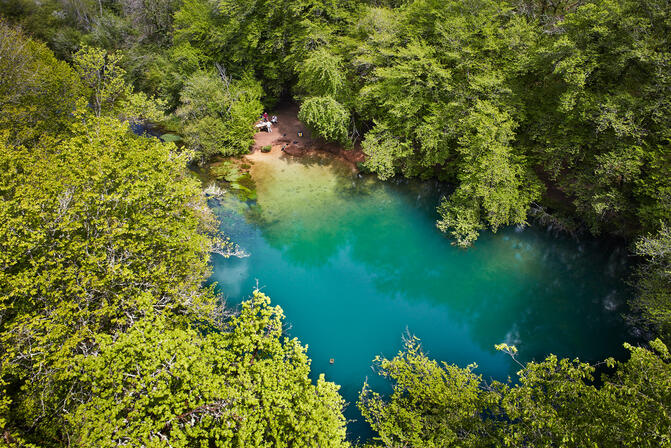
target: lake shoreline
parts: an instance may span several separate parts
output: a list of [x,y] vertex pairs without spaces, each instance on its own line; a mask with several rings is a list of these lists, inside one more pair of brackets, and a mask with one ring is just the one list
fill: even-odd
[[[242,156],[251,160],[256,160],[260,154],[263,157],[279,157],[286,154],[295,157],[301,157],[319,154],[328,154],[342,161],[348,165],[355,171],[359,171],[357,164],[365,161],[365,156],[360,147],[356,146],[352,149],[344,149],[340,143],[330,143],[312,134],[308,127],[298,119],[298,105],[290,104],[269,113],[270,116],[276,116],[279,120],[272,128],[272,132],[260,131],[254,135],[254,141],[249,154]],[[261,152],[263,148],[268,146],[272,147],[269,152]]]
[[[435,185],[409,180],[382,182],[371,176],[356,176],[347,165],[322,150],[305,157],[292,157],[277,149],[269,154],[258,151],[242,157],[256,183],[257,200],[241,201],[234,196],[213,210],[221,219],[220,229],[251,256],[244,258],[213,257],[211,280],[232,305],[241,303],[254,288],[261,288],[288,315],[288,337],[296,337],[307,346],[313,380],[321,374],[342,387],[340,392],[349,403],[355,403],[364,380],[378,389],[386,387],[385,379],[371,374],[370,366],[377,354],[391,358],[402,348],[403,334],[417,335],[432,358],[464,367],[476,361],[482,376],[503,381],[514,376],[519,367],[493,347],[501,341],[518,347],[522,361],[543,360],[549,353],[596,363],[608,356],[625,357],[621,342],[631,339],[620,316],[625,309],[628,292],[621,279],[628,262],[624,249],[590,237],[576,242],[573,238],[552,236],[545,228],[505,228],[496,233],[484,232],[471,250],[458,249],[435,226],[435,209],[440,198]],[[349,440],[369,440],[373,435],[355,406],[347,409]]]

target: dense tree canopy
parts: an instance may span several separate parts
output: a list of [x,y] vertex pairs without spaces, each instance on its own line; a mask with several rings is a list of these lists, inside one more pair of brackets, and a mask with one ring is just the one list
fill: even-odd
[[244,303],[241,313],[226,323],[221,331],[203,333],[191,328],[175,328],[161,316],[140,321],[117,339],[101,334],[99,352],[83,360],[82,373],[86,387],[92,395],[91,399],[78,407],[69,419],[82,446],[116,446],[126,443],[151,446],[211,446],[280,447],[302,446],[345,447],[345,420],[341,413],[344,403],[336,385],[325,381],[322,374],[315,386],[308,377],[310,368],[305,348],[297,340],[282,337],[282,310],[269,305],[269,298],[256,291],[252,300]]
[[76,103],[81,94],[82,87],[74,71],[64,62],[58,61],[44,44],[25,38],[22,32],[0,20],[0,128],[7,133],[6,139],[11,144],[33,143],[45,134],[56,134],[64,131],[69,120],[68,114],[76,107]]
[[176,113],[185,123],[183,130],[184,136],[188,145],[199,152],[201,158],[205,161],[217,154],[230,155],[245,153],[253,143],[253,136],[256,130],[252,125],[263,109],[259,100],[263,91],[257,81],[249,77],[234,81],[228,77],[223,69],[217,75],[212,71],[197,71],[187,79],[180,95],[181,104]]
[[[437,447],[467,446],[556,447],[588,446],[611,447],[627,446],[652,447],[671,447],[671,383],[671,357],[665,345],[658,340],[652,342],[650,349],[626,345],[631,357],[625,362],[605,361],[608,373],[603,375],[599,386],[594,385],[595,367],[577,360],[559,359],[553,355],[540,362],[531,362],[521,366],[517,384],[494,382],[488,384],[473,372],[475,365],[462,368],[445,363],[439,364],[423,354],[416,338],[407,340],[404,350],[391,360],[377,358],[376,363],[380,374],[392,380],[393,391],[390,397],[385,399],[365,385],[360,396],[359,406],[366,419],[379,434],[379,446],[390,447],[418,446]],[[503,344],[499,347],[514,356],[517,349]]]
[[671,70],[668,64],[671,47],[668,40],[670,6],[668,2],[603,0],[585,3],[555,25],[556,33],[539,35],[539,43],[532,56],[525,79],[532,88],[524,91],[528,117],[524,124],[523,144],[528,146],[528,154],[561,190],[571,197],[578,213],[594,231],[604,228],[625,234],[630,226],[653,230],[669,213],[669,193],[671,174],[668,156],[671,112],[668,94]]
[[[581,222],[592,232],[606,231],[629,237],[658,230],[659,221],[669,218],[671,166],[669,162],[669,2],[654,0],[583,0],[579,1],[509,0],[370,2],[363,0],[343,2],[294,1],[238,2],[194,0],[176,1],[47,2],[40,9],[23,0],[12,0],[1,10],[44,39],[63,56],[72,58],[82,43],[119,51],[124,75],[151,96],[160,96],[172,111],[177,109],[177,127],[202,160],[219,153],[234,154],[246,151],[259,98],[269,105],[290,93],[302,103],[302,116],[320,136],[336,141],[362,140],[368,167],[384,178],[396,175],[438,177],[455,185],[441,206],[439,227],[453,236],[459,245],[471,245],[480,230],[510,224],[525,224],[530,208]],[[232,111],[236,89],[245,91],[246,98]],[[206,115],[193,108],[193,101],[205,102]],[[224,90],[228,104],[224,105],[220,94],[206,95]],[[483,135],[474,139],[473,126]],[[249,84],[256,78],[261,90]]]
[[61,142],[45,141],[30,149],[3,147],[2,162],[2,269],[0,276],[2,313],[3,373],[10,376],[22,393],[13,410],[22,420],[32,425],[46,418],[59,420],[65,417],[58,410],[75,399],[73,385],[79,355],[95,351],[96,345],[92,339],[96,334],[122,331],[147,314],[169,311],[180,314],[205,311],[211,300],[198,288],[205,272],[209,241],[204,234],[207,215],[197,184],[184,174],[184,156],[177,156],[161,143],[132,136],[125,125],[110,121],[94,125]]

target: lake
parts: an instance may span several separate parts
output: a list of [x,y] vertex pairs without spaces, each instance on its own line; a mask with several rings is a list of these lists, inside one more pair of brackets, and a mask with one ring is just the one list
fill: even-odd
[[213,254],[211,279],[232,306],[247,298],[257,285],[287,316],[288,333],[307,345],[314,378],[321,373],[342,386],[341,392],[350,404],[345,416],[358,420],[347,425],[350,438],[369,438],[370,432],[354,405],[366,377],[380,392],[389,390],[370,367],[375,355],[394,356],[401,347],[403,335],[409,333],[421,338],[423,349],[430,357],[463,367],[474,362],[485,379],[514,379],[518,369],[508,356],[493,349],[500,341],[518,346],[520,361],[540,360],[550,353],[590,361],[621,355],[626,332],[621,316],[629,293],[624,281],[628,271],[627,251],[620,244],[589,238],[578,240],[535,227],[502,229],[495,234],[484,231],[473,247],[467,250],[452,247],[450,238],[435,228],[440,187],[434,182],[379,182],[371,176],[358,177],[349,167],[324,155],[295,158],[255,153],[252,174],[257,183],[258,200],[244,203],[229,195],[212,206],[221,220],[221,229],[251,255],[246,258],[225,258]]

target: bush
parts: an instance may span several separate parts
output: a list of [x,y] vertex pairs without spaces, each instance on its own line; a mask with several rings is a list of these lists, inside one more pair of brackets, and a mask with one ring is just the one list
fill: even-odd
[[198,152],[202,161],[205,162],[216,155],[231,156],[247,153],[254,142],[253,137],[256,131],[254,123],[263,108],[259,100],[262,94],[262,89],[259,83],[251,78],[245,77],[239,80],[232,80],[227,87],[217,73],[200,71],[188,78],[180,94],[181,106],[177,109],[176,114],[184,125],[181,133],[187,145]]
[[261,148],[261,152],[266,153],[270,152],[272,148],[271,145],[266,145]]
[[345,144],[348,140],[348,128],[350,117],[348,110],[329,95],[324,97],[310,97],[303,102],[299,111],[298,118],[322,137],[330,141],[336,141]]

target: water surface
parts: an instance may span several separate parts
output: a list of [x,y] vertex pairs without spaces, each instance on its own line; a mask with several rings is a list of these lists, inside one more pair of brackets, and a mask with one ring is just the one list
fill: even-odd
[[370,435],[353,405],[365,379],[378,387],[384,388],[369,366],[376,355],[391,357],[402,347],[402,334],[409,332],[421,338],[424,349],[433,358],[463,366],[476,362],[483,377],[504,380],[518,370],[507,356],[495,351],[493,345],[505,341],[517,345],[521,361],[539,360],[550,353],[593,361],[620,354],[625,332],[620,318],[627,295],[623,280],[627,270],[625,249],[597,240],[580,241],[555,236],[540,228],[507,228],[495,234],[483,233],[472,249],[464,250],[451,246],[451,240],[436,229],[437,186],[432,183],[382,183],[370,177],[358,178],[348,167],[322,156],[298,159],[256,155],[253,172],[259,190],[257,203],[242,203],[231,196],[214,205],[225,232],[252,256],[242,259],[213,256],[213,278],[231,305],[247,298],[256,284],[285,310],[290,334],[308,345],[314,377],[323,372],[328,379],[342,385],[341,393],[351,403],[346,416],[359,420],[348,425],[350,435],[366,437]]

